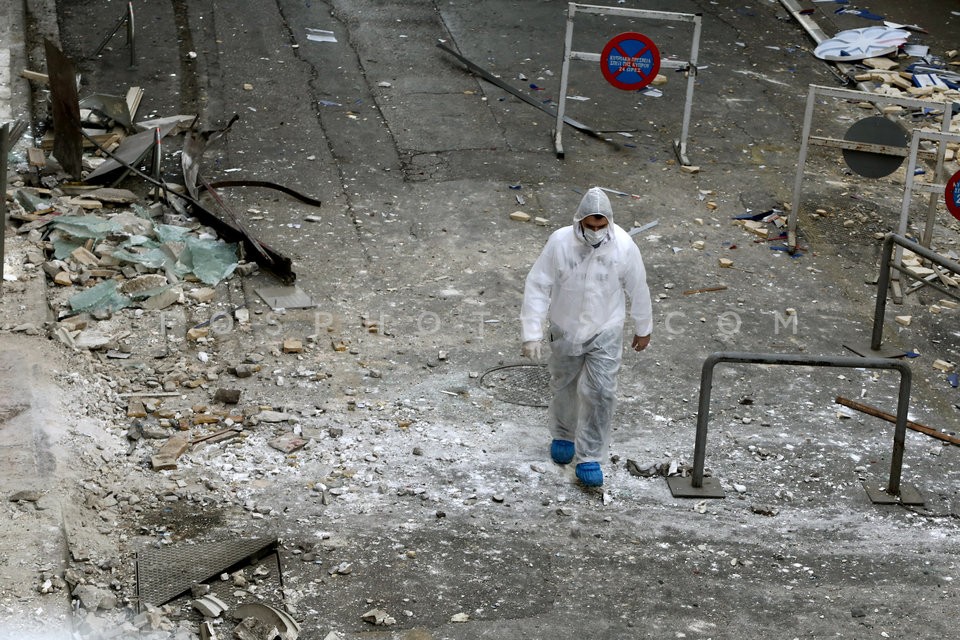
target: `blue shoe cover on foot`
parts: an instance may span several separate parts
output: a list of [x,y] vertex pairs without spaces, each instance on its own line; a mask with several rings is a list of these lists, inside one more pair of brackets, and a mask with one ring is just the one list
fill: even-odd
[[552,460],[559,464],[567,464],[572,461],[575,451],[575,446],[573,442],[565,440],[554,439],[551,444],[550,451]]
[[599,462],[588,462],[576,464],[576,476],[583,485],[590,487],[598,487],[603,485],[603,474]]

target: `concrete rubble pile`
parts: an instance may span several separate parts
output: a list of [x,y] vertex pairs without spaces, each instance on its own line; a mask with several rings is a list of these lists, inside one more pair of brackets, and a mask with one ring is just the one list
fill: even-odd
[[[287,613],[257,602],[261,598],[280,603],[284,598],[277,587],[261,588],[267,577],[262,565],[224,575],[221,580],[236,589],[227,605],[213,595],[203,596],[219,607],[205,606],[206,600],[160,606],[138,600],[131,551],[105,542],[117,522],[150,508],[183,501],[199,508],[216,503],[235,506],[237,513],[263,517],[242,493],[242,483],[222,484],[210,477],[198,482],[193,471],[189,482],[175,472],[185,464],[192,468],[191,454],[220,455],[215,445],[260,431],[255,448],[274,451],[247,463],[244,453],[226,455],[233,463],[221,463],[223,473],[240,477],[262,474],[311,441],[298,424],[298,414],[263,403],[240,407],[241,389],[217,386],[223,373],[258,387],[263,355],[254,352],[228,364],[218,357],[219,322],[238,332],[250,332],[250,310],[243,304],[229,306],[219,301],[225,296],[242,297],[237,279],[257,273],[258,264],[241,259],[237,244],[224,242],[217,230],[201,224],[174,198],[142,196],[126,189],[73,183],[52,157],[32,152],[5,193],[8,218],[17,225],[4,266],[4,288],[11,293],[23,293],[28,282],[42,281],[49,310],[45,324],[0,321],[0,331],[49,336],[63,346],[70,365],[58,375],[60,384],[77,388],[91,418],[120,442],[129,442],[127,450],[103,451],[99,460],[78,451],[78,462],[91,473],[75,489],[74,512],[67,516],[71,564],[64,572],[42,568],[38,574],[37,593],[57,599],[69,592],[75,610],[74,633],[77,638],[243,638],[249,640],[295,640],[300,628]],[[9,500],[21,510],[45,509],[40,493],[18,491]],[[283,360],[304,353],[302,339],[285,339],[269,354]],[[125,137],[124,127],[109,126],[97,139],[106,149],[115,151]],[[162,546],[171,542],[167,527],[144,527],[142,535]],[[97,171],[107,160],[99,154],[84,153],[84,178]],[[323,381],[328,375],[297,366],[289,377]],[[97,543],[75,534],[87,526],[101,534]],[[36,151],[50,152],[54,141],[49,133]],[[85,124],[96,126],[96,113],[84,112]],[[325,501],[338,492],[321,484]],[[184,192],[182,185],[164,184],[166,190]]]
[[[78,453],[82,468],[91,470],[76,489],[74,521],[109,537],[115,524],[166,505],[189,505],[190,510],[232,509],[238,533],[276,513],[252,499],[251,480],[282,477],[298,485],[301,466],[323,467],[328,473],[312,482],[304,495],[320,507],[351,492],[351,483],[375,484],[382,473],[382,460],[363,435],[393,428],[411,429],[432,408],[420,402],[383,403],[375,401],[381,371],[365,368],[360,374],[371,386],[344,389],[347,410],[370,414],[359,431],[345,437],[342,417],[324,405],[282,406],[271,404],[269,387],[294,386],[310,390],[330,385],[320,353],[355,355],[357,337],[316,335],[276,338],[263,351],[239,352],[230,332],[251,333],[251,309],[222,301],[242,298],[240,278],[256,271],[256,265],[235,259],[235,247],[218,241],[215,232],[159,203],[143,203],[131,192],[118,188],[86,190],[81,198],[63,192],[59,185],[32,188],[22,182],[11,185],[7,197],[12,219],[19,223],[10,258],[18,262],[6,287],[42,279],[52,318],[43,326],[3,323],[0,330],[47,336],[58,341],[72,364],[58,374],[58,383],[76,389],[90,418],[126,448],[108,448],[94,458]],[[214,608],[202,599],[158,605],[137,602],[134,549],[142,544],[165,546],[173,543],[171,527],[143,526],[136,545],[123,534],[120,545],[96,546],[70,540],[71,566],[63,573],[44,569],[37,576],[37,592],[56,599],[69,592],[76,611],[76,637],[98,640],[115,637],[174,638],[295,639],[294,622],[282,630],[253,616],[230,618],[235,606],[251,607],[259,601],[296,603],[296,589],[279,591],[258,566],[224,575],[221,581],[233,590],[227,604]],[[311,550],[293,549],[304,562],[326,562],[323,542]],[[387,491],[402,495],[419,491],[400,476]],[[376,324],[360,318],[356,328],[360,336],[378,331]],[[28,510],[34,502],[22,495],[14,502]]]

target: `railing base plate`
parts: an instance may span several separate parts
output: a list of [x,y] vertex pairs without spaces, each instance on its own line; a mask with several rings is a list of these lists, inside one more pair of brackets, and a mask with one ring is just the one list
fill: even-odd
[[869,345],[862,347],[843,344],[844,348],[859,356],[864,357],[895,358],[905,357],[906,353],[903,349],[891,348],[883,348],[876,350],[871,349]]
[[718,478],[708,477],[703,478],[702,487],[692,487],[692,476],[684,477],[676,476],[666,478],[669,487],[674,498],[715,498],[720,499],[725,498],[725,493],[721,487]]
[[925,501],[921,493],[913,486],[906,484],[901,484],[899,496],[888,493],[885,487],[879,487],[865,483],[863,485],[871,501],[875,504],[899,504],[915,506],[920,506],[924,505]]

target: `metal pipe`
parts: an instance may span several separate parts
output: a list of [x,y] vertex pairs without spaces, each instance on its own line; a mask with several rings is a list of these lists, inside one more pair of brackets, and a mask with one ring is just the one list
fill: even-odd
[[906,363],[891,359],[871,357],[866,358],[843,356],[811,356],[791,354],[775,354],[740,352],[716,352],[707,357],[702,367],[694,457],[694,465],[691,478],[691,486],[696,489],[702,488],[705,462],[710,402],[714,368],[721,363],[759,364],[872,369],[894,369],[901,373],[890,475],[886,491],[892,495],[899,495],[912,376],[912,371]]
[[887,234],[882,244],[881,255],[880,272],[878,276],[877,293],[870,348],[874,351],[879,350],[882,340],[883,321],[885,314],[887,295],[891,278],[890,262],[892,258],[893,234]]
[[127,39],[130,50],[130,67],[136,67],[135,28],[135,19],[134,15],[133,2],[128,2],[127,13]]

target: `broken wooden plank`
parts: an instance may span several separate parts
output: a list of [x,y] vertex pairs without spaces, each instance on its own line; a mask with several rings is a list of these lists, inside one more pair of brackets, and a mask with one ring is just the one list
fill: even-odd
[[177,459],[190,448],[190,442],[186,438],[177,435],[169,438],[151,458],[151,465],[154,470],[175,470],[177,467]]
[[130,121],[134,121],[144,94],[143,88],[134,86],[129,88],[125,97],[125,100],[130,117]]
[[42,84],[49,84],[49,77],[47,74],[26,69],[20,71],[20,76],[24,79]]
[[728,287],[725,285],[721,285],[717,286],[707,287],[696,289],[692,289],[683,291],[683,295],[691,295],[710,292],[721,291],[726,290]]
[[29,147],[27,151],[28,164],[32,167],[40,169],[46,166],[46,157],[42,149],[34,147]]

